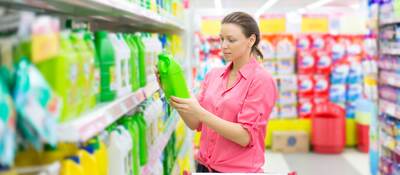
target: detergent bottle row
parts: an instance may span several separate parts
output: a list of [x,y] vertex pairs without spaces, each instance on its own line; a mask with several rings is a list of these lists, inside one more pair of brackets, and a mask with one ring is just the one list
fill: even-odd
[[36,66],[40,71],[49,84],[55,92],[62,100],[63,104],[69,104],[67,105],[63,105],[63,108],[61,112],[60,121],[64,121],[68,120],[74,116],[79,115],[78,110],[80,103],[78,82],[79,66],[79,62],[77,54],[74,50],[72,42],[70,37],[71,33],[69,31],[65,31],[60,34],[60,48],[58,54],[53,58],[36,64]]

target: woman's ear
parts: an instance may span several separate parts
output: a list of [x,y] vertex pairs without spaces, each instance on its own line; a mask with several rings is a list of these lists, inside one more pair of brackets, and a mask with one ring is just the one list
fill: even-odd
[[255,34],[252,34],[249,38],[248,42],[249,40],[249,46],[250,48],[255,44],[256,38]]

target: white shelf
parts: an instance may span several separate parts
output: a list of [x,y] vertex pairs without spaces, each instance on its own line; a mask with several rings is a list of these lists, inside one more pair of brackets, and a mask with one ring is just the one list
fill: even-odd
[[391,18],[393,19],[389,19],[381,20],[380,25],[380,27],[384,27],[383,26],[391,24],[395,24],[400,23],[400,18]]
[[133,93],[127,95],[111,102],[99,106],[76,119],[63,123],[58,126],[58,137],[59,141],[72,142],[83,142],[91,138],[96,135],[102,131],[108,126],[117,120],[125,114],[136,107],[141,103],[159,89],[157,83],[149,83],[149,85]]
[[385,46],[381,48],[381,52],[382,54],[393,55],[400,55],[400,48],[397,47],[399,47],[398,45],[400,44],[395,45],[394,43],[389,44],[392,46]]
[[166,128],[167,128],[162,135],[157,138],[154,144],[150,147],[149,152],[149,160],[147,164],[147,165],[142,168],[142,175],[146,175],[151,174],[151,170],[154,166],[156,162],[161,156],[165,147],[169,140],[171,136],[173,131],[174,131],[179,120],[179,116],[178,116],[176,111],[174,110],[170,117],[169,121],[167,123]]
[[380,111],[388,114],[398,119],[400,119],[400,106],[388,101],[380,99],[379,102],[379,107]]
[[397,73],[385,71],[381,71],[380,77],[379,79],[381,80],[379,80],[381,84],[384,84],[392,86],[399,88],[400,88],[400,75],[397,74]]
[[175,17],[171,15],[164,15],[162,16],[156,13],[141,7],[136,4],[130,2],[118,0],[8,0],[6,1],[0,1],[0,6],[3,6],[20,9],[24,9],[37,10],[41,12],[45,11],[52,13],[57,13],[72,16],[76,16],[90,18],[100,22],[112,23],[114,25],[104,25],[106,26],[110,26],[123,28],[132,30],[133,29],[139,29],[145,31],[160,32],[169,31],[174,32],[183,30],[183,24]]

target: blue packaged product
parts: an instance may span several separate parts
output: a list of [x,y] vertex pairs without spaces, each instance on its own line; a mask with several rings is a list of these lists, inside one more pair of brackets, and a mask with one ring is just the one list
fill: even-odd
[[349,71],[349,66],[346,64],[342,64],[335,67],[334,68],[331,75],[331,84],[345,84],[346,82]]
[[363,87],[362,89],[362,84],[352,84],[348,86],[348,89],[346,93],[346,100],[349,102],[353,102],[361,98],[362,97],[362,93]]
[[346,85],[342,84],[334,84],[336,85],[331,85],[329,92],[329,96],[331,101],[334,103],[338,104],[342,104],[346,102]]
[[41,148],[43,143],[47,143],[54,147],[57,143],[56,132],[57,119],[60,113],[61,105],[61,101],[52,91],[50,87],[38,70],[30,63],[26,59],[22,59],[17,63],[16,76],[16,82],[14,92],[14,98],[17,114],[17,126],[20,131],[22,136],[37,149]]
[[10,93],[9,93],[6,81],[1,77],[0,78],[0,133],[0,165],[11,166],[14,160],[15,155],[16,143],[16,137],[15,120],[16,115],[15,110]]
[[347,79],[347,83],[350,84],[354,84],[363,82],[362,81],[362,69],[361,64],[360,64],[355,63],[351,65],[349,71]]
[[355,118],[356,108],[356,107],[355,103],[350,103],[352,102],[348,103],[347,102],[346,109],[346,118],[353,119]]

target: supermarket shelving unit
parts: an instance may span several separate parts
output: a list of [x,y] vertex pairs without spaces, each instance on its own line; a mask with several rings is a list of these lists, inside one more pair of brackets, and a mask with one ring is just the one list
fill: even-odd
[[[378,123],[379,147],[378,149],[380,158],[379,160],[381,164],[382,157],[388,152],[400,156],[400,142],[396,142],[395,136],[388,134],[386,131],[385,125],[380,121]],[[400,105],[399,101],[393,102],[383,98],[380,95],[379,100],[379,110],[380,120],[385,119],[389,117],[393,119],[400,120]],[[388,71],[379,66],[379,86],[387,86],[396,88],[400,88],[400,77],[399,70],[394,70]],[[382,42],[383,36],[382,38],[381,33],[378,37],[378,55],[380,60],[382,56],[387,55],[397,56],[396,59],[400,59],[400,45],[398,42],[394,42],[390,41]],[[378,22],[378,31],[380,32],[382,28],[392,25],[400,24],[400,18],[385,19],[379,17]],[[380,7],[378,14],[380,14],[382,9]],[[382,165],[379,165],[380,172],[382,167]]]
[[[136,31],[166,33],[173,33],[182,35],[186,38],[185,41],[188,42],[186,26],[184,20],[180,20],[170,14],[162,11],[158,13],[145,9],[127,1],[115,0],[0,0],[0,7],[13,9],[24,10],[71,18],[83,19],[92,23],[94,28],[104,29],[114,31],[134,32]],[[58,136],[60,141],[73,142],[83,142],[95,136],[121,117],[128,112],[134,109],[144,101],[155,93],[159,88],[157,82],[150,82],[147,86],[127,95],[105,104],[101,104],[94,109],[73,120],[63,123],[58,126]],[[156,160],[161,156],[168,141],[176,127],[179,117],[175,111],[172,116],[166,123],[166,128],[163,134],[158,137],[155,142],[149,149],[149,162],[146,166],[142,167],[142,175],[150,174]],[[36,167],[39,169],[48,169],[55,166],[43,167]],[[186,67],[187,75],[190,75],[190,68]],[[190,59],[183,65],[190,66]],[[184,48],[185,52],[190,49]],[[192,141],[187,139],[186,141]]]

